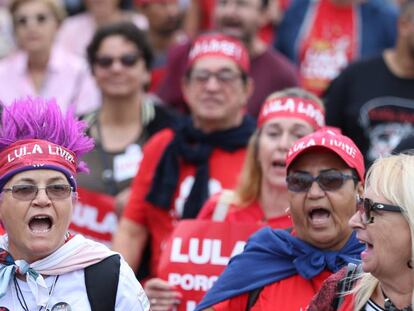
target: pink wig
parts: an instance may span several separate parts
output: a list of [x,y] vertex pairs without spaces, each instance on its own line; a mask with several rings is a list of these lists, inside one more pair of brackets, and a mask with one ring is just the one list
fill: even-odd
[[[46,100],[39,98],[28,98],[16,100],[12,105],[8,106],[1,104],[2,112],[0,134],[0,151],[17,141],[24,139],[39,139],[51,142],[64,147],[74,152],[79,160],[84,154],[92,150],[94,146],[93,139],[85,135],[86,123],[77,119],[74,115],[72,108],[64,116],[55,100]],[[87,164],[81,160],[78,164],[78,172],[88,172]]]

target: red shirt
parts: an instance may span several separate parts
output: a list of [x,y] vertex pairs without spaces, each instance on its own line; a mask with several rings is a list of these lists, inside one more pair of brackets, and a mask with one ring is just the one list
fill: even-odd
[[[255,201],[245,207],[241,207],[234,204],[230,204],[228,212],[224,220],[226,222],[237,222],[258,223],[271,226],[272,228],[283,229],[287,228],[292,227],[292,223],[291,219],[287,214],[276,217],[269,219],[265,219],[265,216],[259,202]],[[220,197],[220,193],[211,197],[204,205],[197,218],[200,219],[211,219]]]
[[[254,305],[251,309],[252,311],[267,310],[300,311],[304,311],[311,300],[320,288],[324,280],[332,274],[330,271],[324,271],[309,281],[299,275],[295,275],[280,281],[271,284],[264,287]],[[248,299],[248,293],[237,296],[218,304],[213,307],[215,311],[230,310],[234,311],[241,310],[245,311]]]
[[[153,177],[160,159],[165,149],[173,138],[174,132],[169,129],[165,129],[153,136],[144,147],[143,154],[143,159],[139,171],[132,184],[130,199],[125,209],[124,216],[140,225],[145,226],[151,235],[152,256],[151,257],[151,271],[155,274],[163,244],[169,236],[173,229],[176,222],[180,217],[184,203],[191,189],[194,178],[196,167],[192,164],[181,161],[180,166],[179,181],[170,210],[165,210],[157,207],[146,201],[146,196],[151,188]],[[245,152],[245,148],[230,152],[217,148],[212,151],[209,161],[209,174],[210,176],[209,185],[210,195],[225,188],[232,188],[234,187],[244,160]]]

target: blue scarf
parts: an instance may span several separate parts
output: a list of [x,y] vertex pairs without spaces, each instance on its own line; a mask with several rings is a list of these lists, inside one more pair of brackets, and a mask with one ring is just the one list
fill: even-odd
[[359,262],[360,254],[366,247],[358,241],[353,233],[343,248],[338,251],[322,250],[315,247],[292,235],[287,230],[276,230],[266,227],[254,234],[249,240],[243,253],[234,257],[225,270],[204,297],[200,304],[196,307],[195,311],[199,311],[223,301],[265,286],[297,274],[306,279],[311,279],[326,269],[335,272],[350,262],[355,263]]

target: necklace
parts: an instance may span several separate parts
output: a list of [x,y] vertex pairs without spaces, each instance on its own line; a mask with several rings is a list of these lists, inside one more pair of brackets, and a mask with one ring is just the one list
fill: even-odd
[[[14,285],[19,303],[23,309],[25,311],[29,311],[29,309],[25,300],[21,289],[18,283],[16,276],[15,276],[13,280],[14,281]],[[39,309],[39,311],[40,311],[44,308],[45,311],[50,311],[49,306],[50,299],[53,294],[53,292],[55,288],[55,286],[59,278],[59,276],[58,274],[55,278],[55,279],[49,292],[49,297],[47,303],[45,307],[41,306]]]
[[381,290],[384,297],[384,310],[387,311],[412,311],[412,309],[411,304],[401,309],[398,309],[391,300],[385,293],[381,286]]

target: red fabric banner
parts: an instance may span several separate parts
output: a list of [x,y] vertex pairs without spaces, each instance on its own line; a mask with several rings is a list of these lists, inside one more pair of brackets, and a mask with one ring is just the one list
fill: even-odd
[[213,284],[224,269],[231,257],[242,252],[247,239],[253,233],[262,227],[258,224],[242,223],[235,222],[233,223],[215,222],[208,220],[184,220],[179,222],[172,234],[170,239],[163,249],[158,270],[158,277],[166,280],[179,291],[183,294],[182,303],[178,306],[177,311],[191,311],[202,298],[206,292]]
[[71,223],[69,228],[71,232],[79,233],[87,237],[105,244],[109,246],[112,240],[112,235],[116,229],[118,220],[114,208],[115,204],[114,197],[103,193],[95,192],[84,188],[78,187],[78,202],[75,204]]

